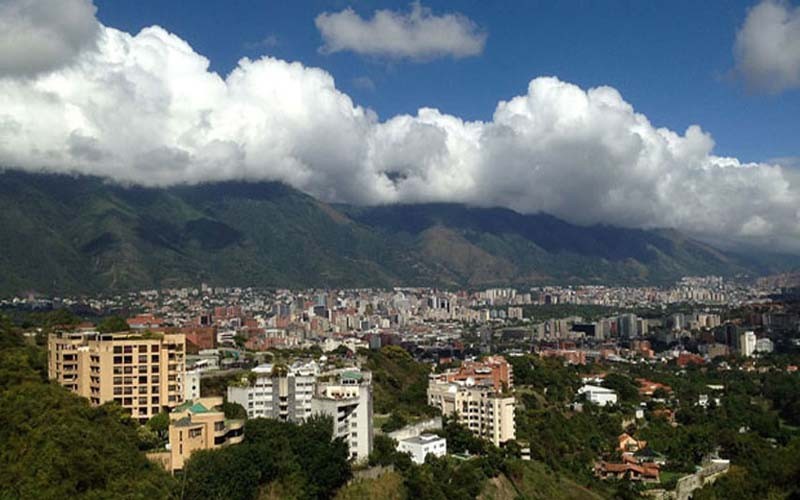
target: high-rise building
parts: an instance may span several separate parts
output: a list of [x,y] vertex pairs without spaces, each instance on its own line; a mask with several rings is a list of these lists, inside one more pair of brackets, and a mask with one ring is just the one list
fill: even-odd
[[319,373],[319,366],[313,361],[305,364],[297,363],[288,368],[270,364],[261,365],[252,370],[254,375],[253,380],[246,378],[238,383],[230,385],[227,390],[227,398],[229,402],[237,403],[246,409],[249,418],[262,417],[294,422],[301,422],[311,415],[311,405],[316,377]]
[[145,421],[163,410],[176,407],[184,401],[185,365],[185,339],[183,334],[125,333],[106,333],[88,332],[74,333],[62,332],[49,335],[48,341],[48,372],[49,378],[77,394],[86,398],[95,406],[112,401],[129,410],[133,418]]
[[351,460],[362,461],[366,459],[372,451],[373,443],[373,416],[371,382],[371,375],[367,372],[346,372],[341,375],[339,383],[322,383],[318,384],[311,402],[312,414],[317,415],[325,415],[331,417],[334,437],[343,439],[348,446]]
[[505,395],[497,390],[489,383],[475,385],[471,380],[453,382],[434,376],[430,379],[427,392],[428,404],[439,409],[443,415],[450,416],[455,415],[460,422],[469,428],[472,433],[490,441],[497,446],[507,441],[515,439],[515,399],[513,395]]
[[748,357],[752,356],[755,351],[757,339],[755,333],[752,331],[745,331],[740,334],[739,347],[740,347],[739,351],[742,356]]
[[634,314],[621,314],[618,319],[618,334],[620,338],[627,339],[635,338],[637,335],[637,316]]

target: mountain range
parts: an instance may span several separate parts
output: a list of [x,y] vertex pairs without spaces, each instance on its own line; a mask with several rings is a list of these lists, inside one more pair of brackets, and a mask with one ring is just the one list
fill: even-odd
[[0,172],[0,295],[34,292],[49,294],[79,294],[201,284],[278,287],[337,287],[398,286],[481,287],[495,285],[580,284],[664,284],[686,275],[756,276],[798,268],[798,257],[779,255],[747,255],[724,251],[670,229],[654,230],[628,229],[602,225],[577,226],[546,214],[524,215],[504,208],[479,208],[456,204],[427,204],[362,207],[327,204],[283,184],[271,182],[233,182],[153,188],[120,185],[95,177],[26,173],[10,170]]

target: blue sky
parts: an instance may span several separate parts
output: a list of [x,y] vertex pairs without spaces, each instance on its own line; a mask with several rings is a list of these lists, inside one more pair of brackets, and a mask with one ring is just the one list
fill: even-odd
[[[788,90],[775,96],[751,91],[732,74],[734,38],[753,2],[641,1],[572,1],[488,2],[484,1],[424,2],[436,14],[458,11],[489,33],[484,52],[480,55],[458,59],[444,58],[422,63],[381,59],[345,52],[324,55],[318,51],[323,42],[313,20],[319,13],[339,11],[348,6],[367,19],[377,8],[408,11],[409,2],[281,2],[260,0],[180,2],[97,0],[98,18],[103,24],[132,32],[155,23],[180,36],[211,61],[212,69],[224,75],[244,56],[256,58],[264,54],[325,69],[335,77],[338,86],[359,104],[373,108],[383,120],[399,113],[413,113],[425,105],[468,119],[490,119],[497,101],[525,93],[527,82],[537,76],[553,75],[584,88],[609,84],[656,125],[682,132],[691,124],[699,124],[715,138],[715,153],[755,162],[777,157],[800,156],[800,142],[797,138],[800,90]],[[356,82],[365,77],[374,82],[374,88],[365,88]]]

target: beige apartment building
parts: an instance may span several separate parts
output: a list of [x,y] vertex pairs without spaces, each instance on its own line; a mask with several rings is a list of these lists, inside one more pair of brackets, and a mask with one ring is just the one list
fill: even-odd
[[170,414],[169,439],[169,449],[165,452],[148,454],[149,459],[162,463],[166,470],[172,472],[183,469],[186,462],[195,451],[212,449],[239,443],[244,439],[243,432],[244,420],[226,420],[223,412],[215,408],[224,402],[220,396],[215,398],[202,398],[192,401],[187,401],[173,410]]
[[495,390],[491,384],[479,385],[472,384],[468,381],[456,381],[452,382],[432,376],[427,390],[428,404],[440,409],[444,416],[456,415],[459,422],[468,427],[473,434],[492,442],[496,447],[507,441],[515,439],[515,399],[513,395],[505,395]]
[[129,410],[133,418],[145,421],[163,410],[177,407],[184,401],[185,365],[185,339],[183,334],[68,332],[50,334],[48,341],[48,377],[77,394],[86,398],[95,406],[112,401]]

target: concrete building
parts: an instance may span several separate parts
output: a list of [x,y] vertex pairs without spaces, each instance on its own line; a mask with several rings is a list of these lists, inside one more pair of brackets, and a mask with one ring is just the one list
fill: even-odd
[[459,421],[468,427],[475,435],[488,440],[497,446],[507,441],[515,439],[515,425],[514,421],[515,407],[515,398],[511,395],[505,395],[495,390],[491,384],[475,385],[470,381],[449,382],[432,376],[427,390],[428,404],[441,410],[443,415],[456,415]]
[[48,375],[51,380],[88,399],[94,407],[112,400],[131,412],[132,417],[143,422],[165,409],[171,409],[184,402],[185,364],[185,339],[183,334],[126,333],[101,333],[93,332],[71,333],[62,332],[49,335],[48,341]]
[[437,457],[445,456],[447,452],[446,439],[437,435],[429,434],[422,434],[422,435],[405,439],[398,442],[397,450],[402,453],[409,453],[413,462],[417,464],[423,464],[428,454],[431,454]]
[[184,383],[184,401],[195,400],[201,397],[200,386],[201,372],[198,370],[189,370],[185,372]]
[[740,354],[743,356],[748,357],[752,356],[755,351],[757,339],[755,333],[752,331],[745,331],[740,334],[739,346],[740,348]]
[[513,388],[513,369],[503,356],[488,356],[479,361],[465,361],[458,369],[445,372],[441,375],[440,379],[450,382],[462,382],[481,385],[486,384],[491,384],[494,389],[498,391]]
[[331,416],[333,423],[333,437],[342,438],[347,443],[350,453],[350,458],[356,461],[364,461],[372,451],[373,443],[373,418],[371,380],[371,374],[360,372],[347,372],[342,374],[338,383],[318,383],[311,404],[312,414]]
[[617,403],[618,399],[616,392],[608,388],[587,384],[578,389],[577,394],[585,394],[586,400],[599,406],[604,406]]
[[319,366],[313,361],[305,364],[296,363],[290,367],[283,367],[266,364],[256,367],[252,372],[255,376],[253,380],[245,379],[240,383],[229,386],[227,390],[227,398],[229,402],[238,403],[246,409],[249,418],[255,418],[262,417],[294,422],[301,422],[312,414],[311,402],[313,395],[316,378],[319,373]]
[[637,327],[637,316],[634,314],[623,314],[618,317],[618,337],[625,339],[635,338],[638,334]]
[[769,338],[763,337],[765,338],[760,338],[756,340],[755,347],[755,352],[764,353],[772,353],[774,350],[774,343]]
[[222,397],[190,400],[177,407],[170,413],[169,442],[168,450],[164,452],[149,454],[150,459],[159,462],[170,472],[183,469],[186,462],[195,451],[212,449],[239,443],[244,439],[243,432],[244,420],[226,420],[223,412],[214,408],[222,404]]

